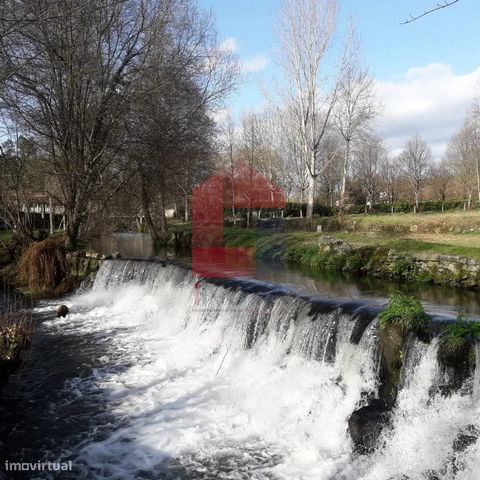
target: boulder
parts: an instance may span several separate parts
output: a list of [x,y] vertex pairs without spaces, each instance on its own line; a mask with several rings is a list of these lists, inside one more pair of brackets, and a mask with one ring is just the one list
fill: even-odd
[[65,317],[69,312],[69,310],[67,306],[62,304],[63,305],[59,305],[56,310],[57,316],[58,317]]
[[372,401],[369,405],[363,407],[353,412],[348,420],[348,427],[350,434],[355,446],[356,451],[363,454],[370,453],[377,447],[381,433],[390,420],[390,412],[388,406],[380,400],[377,399]]
[[319,246],[326,252],[330,252],[336,255],[346,255],[351,253],[353,249],[350,245],[343,241],[332,237],[326,236],[322,236],[319,241]]

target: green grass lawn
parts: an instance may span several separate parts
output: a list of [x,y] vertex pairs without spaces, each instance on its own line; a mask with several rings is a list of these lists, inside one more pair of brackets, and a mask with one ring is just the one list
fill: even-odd
[[[355,247],[368,246],[381,246],[402,252],[453,255],[480,259],[480,234],[460,234],[440,235],[430,234],[426,235],[418,234],[400,234],[396,235],[371,232],[333,232],[325,234],[341,239]],[[269,237],[268,233],[259,235],[254,229],[244,229],[224,228],[224,235],[225,245],[232,247],[255,247],[258,240]],[[315,243],[321,238],[322,234],[314,232],[290,232],[292,233],[273,234],[273,237],[287,242],[308,244]]]
[[438,242],[432,241],[433,236],[428,236],[428,240],[418,239],[422,236],[417,235],[410,239],[408,235],[392,236],[378,235],[355,233],[336,233],[332,235],[341,239],[354,246],[382,246],[403,252],[420,253],[418,252],[426,253],[461,256],[472,258],[480,258],[480,235],[473,236],[468,236],[471,241],[471,245],[465,244],[465,235],[460,234],[450,236],[449,241]]
[[348,215],[348,219],[352,221],[356,221],[358,225],[380,224],[387,225],[414,225],[437,224],[441,223],[449,225],[480,226],[480,212],[476,211],[468,211],[466,212],[427,213],[415,214],[405,214],[401,213],[393,214],[368,214]]

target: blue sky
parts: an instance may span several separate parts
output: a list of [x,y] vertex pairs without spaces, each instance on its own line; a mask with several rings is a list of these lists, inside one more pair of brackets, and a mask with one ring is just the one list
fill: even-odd
[[[383,127],[385,136],[391,150],[398,150],[410,134],[419,133],[424,135],[430,142],[437,157],[441,156],[448,138],[459,126],[480,79],[480,0],[463,0],[447,9],[436,12],[408,25],[399,25],[409,14],[419,13],[435,5],[438,0],[340,0],[340,31],[346,24],[350,16],[354,18],[363,46],[363,56],[378,84],[378,90],[384,104]],[[216,17],[217,29],[221,38],[230,42],[249,72],[248,80],[229,101],[229,108],[237,113],[245,109],[260,108],[264,101],[259,89],[259,85],[267,85],[275,69],[274,59],[276,44],[274,29],[275,16],[282,0],[200,0],[201,5],[212,10]],[[424,111],[419,110],[420,104],[424,105]],[[460,91],[452,92],[452,87]]]

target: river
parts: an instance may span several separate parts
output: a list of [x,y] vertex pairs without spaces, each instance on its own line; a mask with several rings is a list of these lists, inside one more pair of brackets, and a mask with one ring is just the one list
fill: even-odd
[[[257,263],[257,278],[199,283],[186,267],[160,262],[136,260],[108,260],[101,267],[92,286],[63,300],[72,311],[65,319],[54,318],[55,302],[43,302],[35,308],[39,321],[36,337],[22,371],[11,380],[3,393],[0,412],[1,466],[11,465],[5,462],[57,462],[73,470],[62,472],[44,471],[35,473],[3,471],[3,478],[76,479],[164,479],[407,480],[478,480],[479,438],[462,449],[453,448],[459,434],[469,428],[480,429],[480,368],[468,381],[467,389],[443,397],[436,388],[441,383],[436,358],[438,342],[412,342],[404,364],[402,384],[390,428],[382,433],[379,449],[368,455],[355,454],[347,429],[348,415],[378,390],[377,314],[384,302],[388,287],[378,291],[362,281],[345,281]],[[439,317],[467,307],[476,315],[476,303],[468,296],[435,297],[425,289],[429,308]]]

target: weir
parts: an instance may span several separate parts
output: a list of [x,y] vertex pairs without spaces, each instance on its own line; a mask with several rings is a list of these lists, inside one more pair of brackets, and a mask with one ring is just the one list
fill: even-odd
[[[455,381],[453,366],[442,364],[440,326],[424,337],[409,333],[402,352],[402,364],[393,403],[382,396],[385,373],[378,304],[365,301],[345,301],[301,294],[283,285],[244,279],[197,279],[186,266],[161,261],[105,260],[92,283],[64,301],[71,310],[66,318],[54,318],[54,304],[48,302],[36,309],[43,318],[23,374],[4,393],[4,405],[11,405],[11,419],[4,415],[0,431],[5,447],[0,461],[28,458],[72,463],[73,470],[60,478],[111,479],[205,479],[426,480],[477,480],[480,451],[480,369],[463,368],[461,381]],[[477,344],[470,361],[478,365],[480,351]],[[23,453],[19,447],[28,441],[31,450]]]
[[[441,390],[446,381],[438,358],[439,338],[420,339],[410,334],[405,349],[397,400],[386,411],[379,393],[381,362],[381,348],[378,337],[378,306],[360,302],[342,302],[296,295],[283,287],[263,282],[244,280],[196,280],[188,268],[168,263],[116,260],[105,262],[96,277],[92,292],[124,292],[126,287],[138,288],[154,302],[156,313],[149,312],[156,326],[155,334],[162,338],[162,325],[168,324],[168,342],[175,345],[167,362],[177,371],[175,352],[181,351],[180,362],[196,379],[197,387],[215,390],[214,412],[232,409],[231,415],[241,415],[241,425],[227,427],[228,416],[212,420],[216,434],[208,433],[201,434],[195,447],[187,442],[172,450],[156,467],[174,472],[183,471],[188,479],[207,468],[204,479],[209,477],[208,469],[221,469],[220,460],[225,454],[223,444],[237,452],[229,462],[241,471],[261,471],[266,479],[269,472],[283,478],[311,478],[301,472],[316,472],[312,478],[379,479],[399,478],[460,479],[476,478],[479,443],[478,369],[456,390]],[[375,433],[374,445],[364,450],[353,442],[349,424],[352,413],[382,402],[382,414],[360,418],[361,427]],[[240,461],[237,457],[246,448],[244,441],[257,438],[259,450],[274,450],[267,467]],[[198,355],[189,356],[188,349],[196,350]],[[182,413],[174,420],[181,422]]]

